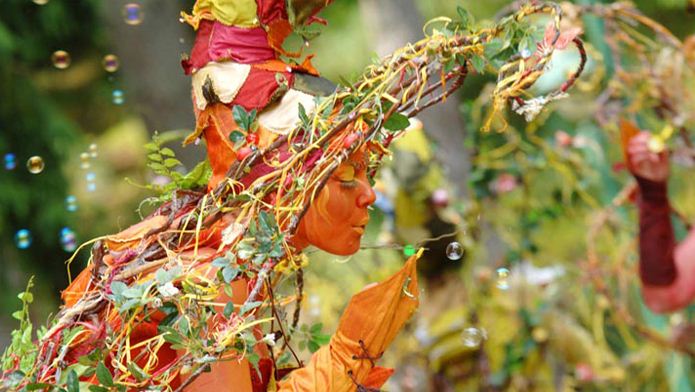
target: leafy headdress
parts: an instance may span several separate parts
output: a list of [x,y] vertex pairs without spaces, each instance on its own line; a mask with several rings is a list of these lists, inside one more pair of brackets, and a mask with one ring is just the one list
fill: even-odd
[[[192,57],[184,61],[184,68],[193,74],[193,94],[198,126],[187,142],[205,136],[213,175],[208,191],[178,190],[148,218],[123,232],[93,240],[89,267],[62,293],[66,304],[40,338],[36,352],[9,354],[9,362],[23,355],[33,355],[32,360],[10,362],[6,386],[59,385],[73,391],[77,378],[120,389],[161,385],[180,390],[215,361],[246,358],[258,366],[254,346],[262,342],[251,332],[259,325],[282,331],[283,345],[276,344],[271,356],[273,361],[285,350],[292,351],[291,334],[297,325],[302,297],[302,267],[307,260],[287,243],[302,217],[335,169],[357,150],[368,146],[370,175],[374,175],[392,141],[404,132],[411,116],[447,98],[463,85],[468,73],[489,71],[498,73],[488,125],[511,102],[516,111],[530,118],[549,102],[563,95],[582,71],[586,57],[577,31],[559,32],[561,12],[555,4],[528,3],[513,14],[488,27],[477,27],[463,10],[458,21],[441,18],[428,23],[424,40],[406,46],[368,68],[354,84],[340,87],[322,99],[308,93],[323,85],[308,61],[279,60],[280,56],[296,56],[283,50],[280,44],[293,29],[301,33],[326,1],[201,0],[184,19],[199,30]],[[547,68],[554,49],[571,44],[578,48],[582,60],[578,69],[559,89],[541,97],[529,98],[527,91]],[[340,325],[354,323],[347,329],[377,331],[375,347],[386,347],[413,308],[398,310],[397,301],[390,304],[390,325],[375,317],[363,317],[349,308]],[[396,279],[370,293],[361,293],[356,306],[369,306],[372,297],[390,293],[395,298],[416,298],[413,259]],[[551,16],[544,39],[529,53],[519,53],[530,18],[544,14]],[[248,295],[243,304],[217,303],[216,298],[243,282],[247,283]],[[265,39],[267,50],[238,50],[240,33],[250,40]],[[271,121],[288,114],[292,123]],[[287,281],[296,291],[279,290]],[[216,319],[216,327],[209,328],[208,319]]]

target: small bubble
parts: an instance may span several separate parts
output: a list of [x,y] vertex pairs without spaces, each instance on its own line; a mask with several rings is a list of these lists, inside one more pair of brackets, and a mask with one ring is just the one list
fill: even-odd
[[90,154],[86,152],[82,152],[80,155],[80,159],[81,163],[80,165],[81,169],[86,170],[90,168],[91,166],[90,161],[89,163],[90,158]]
[[180,44],[184,44],[185,43],[185,39],[181,37],[182,38],[178,38],[180,39],[178,40]]
[[403,254],[407,257],[413,256],[416,252],[415,247],[412,245],[406,245],[403,249]]
[[105,55],[102,61],[103,66],[106,71],[112,73],[117,71],[119,67],[120,63],[118,58],[116,55],[112,54],[109,54]]
[[125,23],[132,25],[138,25],[143,22],[144,15],[142,10],[140,4],[134,3],[128,3],[123,6],[122,12],[124,19]]
[[16,232],[15,237],[15,242],[16,246],[20,249],[28,249],[32,242],[32,237],[30,231],[26,229],[21,229]]
[[464,251],[463,248],[459,242],[452,242],[447,246],[446,250],[446,254],[447,258],[453,261],[455,261],[460,260],[463,255]]
[[37,174],[41,173],[44,169],[45,165],[43,159],[39,156],[32,156],[27,160],[27,164],[26,165],[29,172],[33,174]]
[[473,327],[469,327],[464,329],[461,336],[463,340],[463,344],[467,347],[474,348],[478,347],[482,342],[483,340],[487,339],[487,334],[484,329],[480,329]]
[[525,48],[521,50],[520,54],[522,58],[526,59],[530,57],[531,57],[532,53],[530,49],[526,48]]
[[500,290],[505,290],[509,289],[509,280],[510,270],[506,268],[502,267],[504,268],[498,268],[496,271],[497,277],[496,284],[497,288],[502,289]]
[[125,102],[123,90],[117,89],[112,92],[112,102],[116,105],[121,105]]
[[78,207],[77,202],[77,198],[73,195],[68,195],[65,200],[66,208],[67,212],[73,212],[77,211]]
[[61,248],[67,252],[73,252],[77,247],[77,240],[74,231],[67,227],[61,228],[60,237]]
[[34,3],[38,5],[43,5],[47,4],[49,0],[33,0],[33,4]]
[[15,154],[11,153],[7,153],[4,157],[4,166],[6,170],[12,170],[16,168],[16,158]]
[[95,192],[96,190],[96,183],[94,182],[88,182],[86,187],[88,192]]
[[68,52],[61,50],[57,50],[51,55],[51,60],[54,66],[59,69],[65,69],[69,67],[71,62],[71,58]]
[[96,178],[96,174],[93,172],[88,172],[85,177],[86,181],[90,182],[94,182]]
[[89,145],[89,154],[90,158],[94,159],[98,157],[98,149],[97,144],[93,143]]

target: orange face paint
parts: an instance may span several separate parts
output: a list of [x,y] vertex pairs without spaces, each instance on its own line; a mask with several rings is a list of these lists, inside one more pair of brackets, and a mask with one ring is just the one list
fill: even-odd
[[300,223],[293,239],[294,244],[299,247],[311,245],[330,253],[343,256],[355,254],[359,248],[362,235],[369,220],[368,208],[375,200],[375,194],[367,178],[367,152],[363,148],[354,153],[335,171],[310,207]]

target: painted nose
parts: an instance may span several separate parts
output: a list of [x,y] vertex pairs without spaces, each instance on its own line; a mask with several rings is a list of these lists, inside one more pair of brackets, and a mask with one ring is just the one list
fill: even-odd
[[376,198],[376,194],[368,182],[361,182],[361,191],[357,198],[357,206],[360,208],[366,208],[375,202]]

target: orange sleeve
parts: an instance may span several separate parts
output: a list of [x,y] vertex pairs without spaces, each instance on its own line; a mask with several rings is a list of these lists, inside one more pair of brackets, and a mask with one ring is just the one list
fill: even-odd
[[279,383],[278,391],[324,391],[333,392],[354,391],[358,385],[369,388],[380,388],[386,381],[393,371],[375,366],[375,362],[394,338],[418,306],[418,287],[415,266],[420,253],[411,257],[400,271],[385,281],[363,290],[352,298],[341,318],[338,328],[328,344],[317,351],[306,366],[291,373]]

